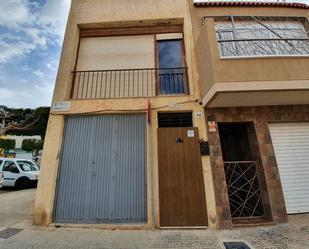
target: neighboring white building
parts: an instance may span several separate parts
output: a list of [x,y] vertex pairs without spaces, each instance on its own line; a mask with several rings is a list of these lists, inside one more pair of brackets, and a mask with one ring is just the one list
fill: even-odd
[[10,139],[14,139],[16,143],[15,145],[15,149],[21,149],[23,140],[26,139],[36,139],[41,140],[41,136],[37,135],[29,136],[22,136],[12,135],[9,135],[5,136],[5,138]]

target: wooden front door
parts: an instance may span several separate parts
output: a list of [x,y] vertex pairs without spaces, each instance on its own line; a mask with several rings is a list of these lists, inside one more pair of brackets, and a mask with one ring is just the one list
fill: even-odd
[[198,141],[199,136],[197,128],[158,128],[158,145],[159,167],[159,183],[160,227],[197,226],[207,226],[207,219],[205,195],[203,177],[200,149]]

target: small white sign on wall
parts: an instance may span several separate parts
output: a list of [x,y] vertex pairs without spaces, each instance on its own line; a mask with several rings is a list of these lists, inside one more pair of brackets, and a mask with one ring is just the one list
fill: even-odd
[[195,117],[198,118],[202,118],[202,112],[195,112]]
[[172,103],[170,104],[169,104],[168,108],[171,109],[180,109],[180,105],[176,103]]
[[187,130],[187,137],[194,137],[195,135],[194,130]]
[[208,126],[209,132],[216,132],[217,130],[216,126],[216,122],[214,121],[208,121]]
[[70,106],[71,102],[69,101],[64,101],[60,102],[54,102],[51,108],[51,111],[56,112],[63,112],[70,111]]

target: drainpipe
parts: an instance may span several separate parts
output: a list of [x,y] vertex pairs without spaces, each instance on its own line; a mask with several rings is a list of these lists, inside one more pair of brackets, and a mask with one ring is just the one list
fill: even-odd
[[149,153],[150,159],[151,177],[151,185],[150,183],[151,189],[151,205],[152,223],[152,229],[156,228],[155,227],[155,216],[154,197],[154,173],[153,154],[153,140],[151,116],[151,106],[150,97],[148,97],[148,116],[149,134],[149,143],[150,155]]

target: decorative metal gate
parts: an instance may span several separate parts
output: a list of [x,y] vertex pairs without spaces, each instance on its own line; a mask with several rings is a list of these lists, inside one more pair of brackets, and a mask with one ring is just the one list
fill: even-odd
[[245,217],[243,218],[254,217],[260,217],[264,216],[264,212],[261,192],[256,165],[256,161],[233,161],[229,162],[224,162],[224,167],[226,176],[226,180],[228,191],[231,214],[232,218],[238,218]]

